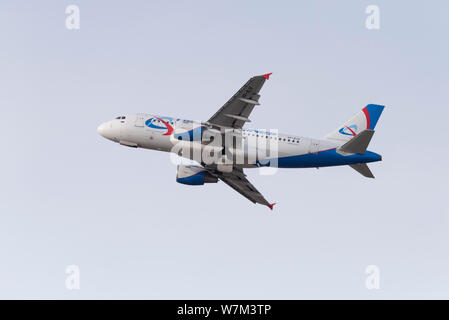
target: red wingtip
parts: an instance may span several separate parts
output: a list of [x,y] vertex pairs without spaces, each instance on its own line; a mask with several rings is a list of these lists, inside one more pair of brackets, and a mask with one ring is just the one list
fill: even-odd
[[272,73],[266,73],[268,74],[264,74],[263,77],[268,80],[270,76]]
[[272,211],[273,210],[273,206],[277,203],[273,203],[269,205],[269,207]]

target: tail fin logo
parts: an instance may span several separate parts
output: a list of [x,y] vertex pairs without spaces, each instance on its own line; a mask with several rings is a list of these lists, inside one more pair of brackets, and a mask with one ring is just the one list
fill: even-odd
[[358,127],[356,126],[358,125],[349,125],[351,126],[346,126],[340,129],[339,132],[341,134],[345,135],[356,136],[356,132]]

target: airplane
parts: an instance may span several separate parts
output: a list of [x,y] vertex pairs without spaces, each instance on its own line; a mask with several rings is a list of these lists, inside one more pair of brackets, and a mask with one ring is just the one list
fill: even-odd
[[364,176],[370,178],[375,178],[366,163],[381,161],[383,156],[367,149],[384,106],[375,104],[369,104],[342,125],[322,138],[316,139],[289,134],[279,134],[277,130],[255,129],[244,129],[243,126],[250,121],[249,116],[259,102],[261,88],[272,73],[251,77],[208,121],[196,121],[143,113],[120,116],[99,126],[97,131],[103,137],[124,146],[136,148],[142,148],[175,153],[183,158],[194,160],[194,164],[181,164],[177,166],[176,182],[187,185],[201,185],[222,181],[254,203],[265,205],[272,210],[275,203],[268,202],[246,177],[243,169],[264,167],[285,168],[315,168],[348,165]]

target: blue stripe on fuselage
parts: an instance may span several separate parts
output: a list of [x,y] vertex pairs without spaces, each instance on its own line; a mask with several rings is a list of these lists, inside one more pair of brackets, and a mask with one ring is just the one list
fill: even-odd
[[[334,148],[329,150],[321,151],[315,154],[315,153],[283,157],[277,159],[277,167],[282,168],[299,168],[320,167],[344,165],[373,162],[382,160],[379,154],[367,150],[364,154],[340,155]],[[264,163],[271,163],[274,167],[275,161],[272,160],[269,162]]]

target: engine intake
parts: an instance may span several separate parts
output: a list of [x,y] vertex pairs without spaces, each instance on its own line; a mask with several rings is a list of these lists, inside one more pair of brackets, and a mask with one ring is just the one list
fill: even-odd
[[202,185],[205,183],[218,183],[218,178],[212,175],[203,168],[198,166],[190,165],[178,165],[177,169],[177,173],[176,180],[179,183],[189,185]]

